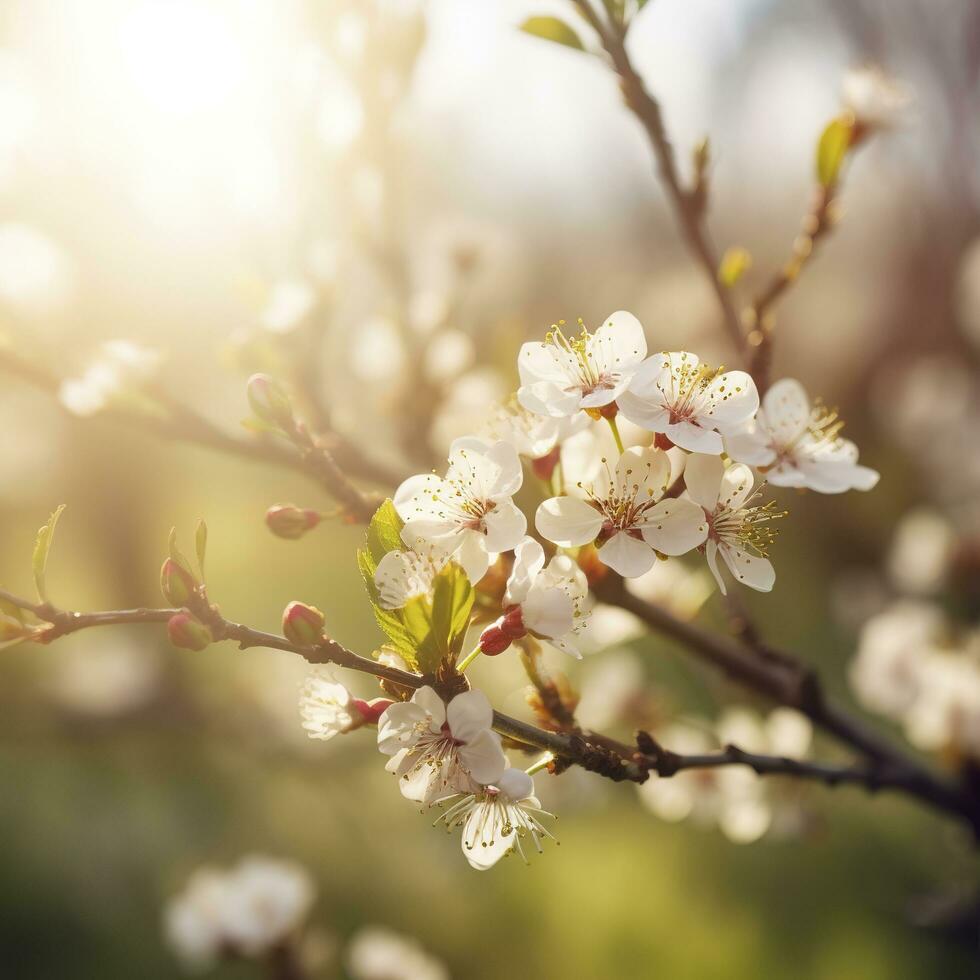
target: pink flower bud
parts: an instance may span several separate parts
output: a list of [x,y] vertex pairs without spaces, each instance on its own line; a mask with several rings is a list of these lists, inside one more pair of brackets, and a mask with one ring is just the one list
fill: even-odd
[[302,646],[312,646],[319,642],[322,636],[325,620],[324,614],[318,608],[294,601],[287,605],[283,613],[282,626],[284,635],[291,643]]
[[302,509],[293,505],[275,505],[267,510],[265,518],[267,525],[273,533],[280,537],[291,540],[297,539],[319,524],[321,517],[318,512],[310,509]]
[[208,627],[197,620],[191,614],[182,611],[171,617],[167,624],[168,634],[172,644],[179,648],[200,651],[206,648],[213,640],[212,634]]
[[522,610],[520,606],[513,606],[506,613],[499,622],[499,628],[512,640],[518,639],[526,635],[527,630],[523,621]]
[[535,475],[541,479],[546,480],[550,480],[560,459],[560,446],[556,446],[547,454],[532,461],[532,469]]
[[252,410],[256,417],[267,424],[284,429],[292,429],[294,425],[293,411],[289,396],[281,384],[269,376],[262,374],[253,374],[247,382],[247,396]]
[[480,648],[482,653],[487,656],[496,656],[503,652],[510,646],[512,641],[510,636],[508,636],[500,626],[495,625],[489,627],[481,634],[480,641]]
[[161,590],[166,601],[174,606],[182,607],[188,605],[193,597],[199,584],[192,575],[173,558],[167,558],[162,566],[160,576]]
[[388,707],[394,703],[391,699],[381,698],[377,698],[367,701],[355,698],[351,703],[353,707],[357,710],[364,720],[364,724],[369,724],[376,725],[380,717]]

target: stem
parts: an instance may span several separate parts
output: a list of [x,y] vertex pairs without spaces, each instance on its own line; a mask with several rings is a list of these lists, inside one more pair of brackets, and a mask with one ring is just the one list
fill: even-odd
[[555,758],[552,752],[548,752],[525,770],[528,775],[532,775],[546,768]]
[[607,417],[606,420],[608,423],[611,430],[620,455],[622,455],[625,451],[624,445],[620,434],[616,420],[614,417]]
[[465,672],[466,670],[481,653],[481,647],[479,644],[457,664],[457,671],[461,674]]

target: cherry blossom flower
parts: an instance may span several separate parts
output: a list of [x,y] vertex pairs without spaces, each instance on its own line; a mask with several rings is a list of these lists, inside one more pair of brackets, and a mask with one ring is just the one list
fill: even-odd
[[182,893],[172,900],[165,911],[164,926],[167,939],[180,957],[192,965],[205,965],[224,954],[253,957],[266,953],[296,932],[307,915],[315,897],[313,881],[306,870],[293,862],[252,854],[242,859],[238,865],[228,870],[206,867],[195,872]]
[[769,389],[755,418],[738,431],[725,436],[725,449],[734,460],[764,469],[767,479],[773,486],[807,488],[824,493],[840,493],[851,489],[870,490],[877,484],[880,475],[872,469],[858,465],[858,450],[854,443],[839,436],[843,425],[836,414],[820,406],[812,407],[804,388],[794,379],[782,379]]
[[345,957],[348,971],[354,980],[449,980],[449,973],[445,965],[425,951],[416,940],[379,926],[370,926],[361,930],[350,940]]
[[544,838],[556,839],[543,825],[540,818],[554,816],[543,810],[535,795],[532,777],[520,769],[508,768],[490,785],[485,785],[472,792],[438,801],[449,808],[435,822],[444,822],[448,830],[462,826],[462,850],[470,865],[478,870],[487,870],[513,850],[527,863],[524,843],[528,838],[539,854],[543,851],[541,843]]
[[513,640],[529,633],[578,658],[582,657],[572,639],[584,624],[582,604],[588,593],[588,585],[585,575],[574,561],[566,555],[555,555],[546,567],[544,549],[535,539],[527,537],[516,547],[514,566],[508,579],[503,599],[504,615],[481,635],[481,647],[484,653],[497,654],[507,648]]
[[708,529],[704,513],[690,501],[681,499],[662,499],[671,472],[667,454],[657,449],[632,447],[622,454],[612,471],[606,463],[605,474],[586,490],[587,500],[570,496],[553,497],[543,502],[536,512],[536,527],[544,537],[563,547],[573,547],[595,542],[601,562],[625,577],[636,577],[648,571],[657,559],[657,554],[680,555],[704,542]]
[[723,595],[728,593],[718,565],[719,553],[737,581],[759,591],[771,591],[775,580],[775,572],[766,551],[776,535],[770,522],[786,514],[775,510],[775,504],[750,505],[761,494],[753,492],[754,479],[751,470],[743,464],[735,464],[727,468],[719,457],[693,453],[688,459],[684,473],[686,489],[692,500],[703,508],[708,524],[705,552],[709,566]]
[[643,329],[636,317],[624,310],[610,315],[592,335],[583,327],[579,337],[567,337],[564,332],[564,320],[552,327],[544,342],[531,342],[521,345],[518,361],[521,384],[516,397],[528,411],[545,416],[562,417],[574,416],[582,409],[597,410],[614,402],[623,393],[646,354],[647,347]]
[[694,354],[682,352],[661,352],[646,360],[635,373],[626,392],[620,397],[618,403],[623,417],[649,431],[662,434],[674,444],[692,452],[719,454],[723,451],[723,435],[745,424],[758,409],[759,397],[754,381],[746,372],[714,370],[702,364]]
[[857,124],[866,129],[885,129],[894,127],[908,111],[912,101],[910,89],[886,74],[878,65],[868,65],[846,71],[842,84],[842,99],[845,106],[854,116]]
[[355,698],[345,686],[336,680],[332,672],[323,667],[317,667],[310,674],[302,687],[300,701],[300,713],[303,727],[311,738],[327,741],[339,734],[346,734],[369,723],[375,723],[382,712],[393,703],[388,699],[375,699],[370,702]]
[[386,609],[396,609],[404,607],[411,599],[431,594],[434,579],[447,562],[446,556],[436,547],[430,545],[425,551],[392,551],[385,554],[375,570],[374,580],[379,596],[379,604]]
[[450,792],[470,791],[475,784],[494,783],[507,765],[498,734],[492,731],[493,710],[485,695],[474,689],[456,696],[447,706],[432,688],[425,686],[416,691],[410,701],[392,703],[379,719],[378,738],[379,751],[392,757],[385,768],[399,776],[400,791],[406,798],[421,802],[430,802]]
[[413,476],[401,484],[394,497],[394,506],[405,523],[401,536],[407,545],[421,552],[434,545],[459,562],[472,583],[477,583],[486,572],[493,554],[514,548],[526,532],[526,519],[510,498],[521,488],[523,476],[520,461],[514,448],[506,442],[490,443],[470,436],[455,440],[450,450],[448,470],[444,479],[432,473]]
[[160,361],[160,353],[125,340],[106,341],[101,347],[99,357],[90,364],[81,376],[67,379],[62,383],[59,394],[60,401],[69,412],[82,417],[89,417],[105,409],[114,401],[136,390],[152,376]]

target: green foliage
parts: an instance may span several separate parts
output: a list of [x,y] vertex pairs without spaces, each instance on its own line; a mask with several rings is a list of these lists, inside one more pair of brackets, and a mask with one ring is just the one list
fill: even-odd
[[377,566],[387,553],[404,549],[401,534],[403,523],[389,498],[377,510],[369,525],[365,547],[358,551],[358,566],[364,580],[378,624],[389,640],[389,647],[403,657],[411,669],[423,672],[433,672],[441,662],[455,662],[462,648],[474,599],[473,589],[463,569],[454,562],[447,563],[434,579],[431,596],[416,596],[400,609],[390,610],[382,607],[374,578]]
[[55,531],[58,521],[66,506],[62,504],[53,512],[48,521],[38,530],[32,558],[32,567],[34,580],[39,601],[48,602],[45,579],[48,556]]
[[751,266],[752,260],[750,253],[742,247],[736,246],[727,249],[719,265],[718,278],[723,285],[730,288],[736,284]]
[[851,144],[853,129],[853,121],[845,115],[834,119],[825,128],[818,143],[816,165],[818,179],[822,186],[829,187],[836,183],[842,166]]
[[520,29],[524,32],[539,38],[579,50],[585,50],[583,43],[575,31],[568,25],[558,18],[551,16],[532,16],[523,22]]
[[204,570],[207,546],[208,532],[207,525],[203,520],[199,520],[196,528],[195,541],[197,559],[202,582],[204,579]]
[[168,551],[170,558],[184,570],[189,576],[194,577],[192,569],[189,562],[180,550],[177,541],[177,532],[175,527],[172,527],[170,532],[168,546]]

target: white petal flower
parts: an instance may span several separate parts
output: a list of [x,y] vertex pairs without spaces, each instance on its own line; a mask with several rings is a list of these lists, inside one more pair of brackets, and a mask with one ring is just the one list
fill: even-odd
[[473,792],[439,801],[448,808],[435,823],[444,822],[449,830],[462,826],[462,849],[470,865],[478,870],[487,870],[512,851],[516,851],[527,864],[524,842],[528,839],[538,853],[542,852],[541,840],[555,837],[542,825],[541,818],[553,816],[542,809],[534,794],[533,779],[523,770],[508,768],[490,785],[486,785]]
[[449,972],[443,964],[429,954],[413,939],[381,927],[370,926],[361,930],[351,939],[346,952],[347,968],[353,980],[449,980]]
[[871,65],[847,71],[842,82],[842,99],[845,106],[853,114],[858,125],[868,128],[882,129],[894,127],[908,111],[912,101],[911,89],[887,75],[879,66]]
[[683,554],[704,542],[708,529],[704,514],[699,507],[684,499],[662,499],[670,474],[670,463],[665,453],[657,449],[633,447],[622,454],[613,471],[606,464],[605,473],[586,492],[588,501],[573,497],[556,497],[542,502],[536,514],[536,528],[546,538],[563,547],[573,547],[595,542],[602,562],[625,577],[636,577],[650,570],[658,553],[669,555]]
[[543,343],[532,342],[522,345],[518,360],[521,385],[518,394],[519,403],[530,412],[551,417],[570,417],[585,409],[598,409],[615,401],[625,390],[638,366],[646,355],[647,347],[643,329],[638,320],[629,312],[619,311],[609,316],[593,335],[584,328],[578,337],[567,338],[563,331],[564,322],[554,325]]
[[487,439],[494,441],[503,441],[512,445],[519,455],[534,461],[547,457],[572,436],[587,429],[592,424],[589,416],[583,412],[561,417],[546,416],[531,412],[522,406],[515,396],[496,408],[483,428]]
[[493,711],[487,698],[480,691],[472,690],[456,696],[447,707],[431,687],[423,687],[416,691],[411,700],[390,705],[378,721],[378,745],[381,752],[391,757],[386,770],[398,774],[401,792],[406,798],[422,802],[430,802],[450,792],[468,791],[475,783],[489,783],[498,778],[506,765],[498,734],[492,731]]
[[273,286],[266,305],[259,318],[260,325],[267,331],[277,334],[285,334],[291,332],[306,321],[316,307],[317,297],[315,288],[306,281],[295,279],[286,279],[278,282]]
[[684,475],[687,492],[695,503],[702,507],[708,524],[705,552],[709,566],[723,595],[728,593],[717,562],[719,554],[737,581],[759,591],[771,591],[775,580],[775,572],[767,556],[767,550],[776,535],[770,523],[785,514],[774,510],[775,504],[751,505],[760,492],[753,493],[754,478],[750,469],[741,463],[726,467],[719,457],[693,453],[687,460]]
[[345,734],[362,725],[365,721],[357,708],[350,692],[327,668],[317,667],[310,673],[301,690],[300,703],[300,713],[303,727],[312,739],[329,740],[339,734]]
[[768,390],[756,417],[737,431],[726,434],[725,449],[733,459],[763,469],[768,481],[775,486],[808,488],[823,493],[840,493],[851,489],[870,490],[878,483],[879,474],[874,470],[858,465],[858,451],[853,442],[839,437],[843,424],[835,413],[820,406],[812,407],[804,388],[794,379],[782,379]]
[[108,407],[114,402],[137,390],[153,376],[161,358],[158,352],[124,340],[108,341],[101,346],[98,358],[92,362],[81,376],[67,379],[62,383],[59,394],[60,401],[69,412],[82,417],[89,417]]
[[398,489],[394,497],[395,508],[405,522],[401,538],[414,550],[424,552],[432,546],[458,561],[474,585],[482,578],[489,566],[491,554],[514,548],[526,532],[526,519],[510,498],[520,489],[523,476],[519,458],[513,447],[505,442],[490,443],[467,437],[455,441],[450,449],[449,466],[444,479],[433,474],[410,477]]
[[396,609],[404,607],[411,599],[431,593],[434,579],[447,562],[447,558],[435,546],[430,546],[424,551],[389,551],[378,564],[373,578],[379,594],[380,605],[386,609]]
[[177,955],[190,966],[202,967],[217,959],[221,953],[225,937],[222,916],[227,893],[226,876],[219,870],[212,868],[201,868],[193,874],[182,892],[169,902],[164,911],[164,933],[167,941]]
[[713,370],[701,364],[696,356],[687,352],[663,352],[645,361],[636,372],[629,386],[618,402],[623,417],[649,431],[663,434],[679,447],[693,452],[720,454],[723,450],[722,435],[743,426],[758,409],[759,397],[754,381],[746,372]]

